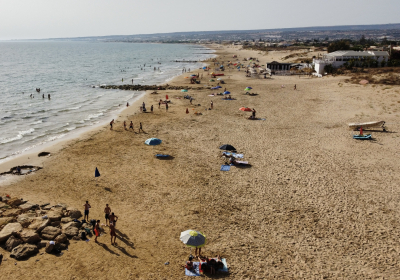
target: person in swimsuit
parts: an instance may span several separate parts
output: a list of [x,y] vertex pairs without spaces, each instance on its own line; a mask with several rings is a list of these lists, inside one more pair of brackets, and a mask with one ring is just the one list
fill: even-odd
[[86,203],[84,206],[85,210],[84,211],[84,219],[88,221],[89,221],[89,208],[91,208],[90,204],[89,204],[87,200]]
[[113,118],[112,121],[110,123],[110,130],[114,129],[113,128],[114,120]]
[[133,122],[131,120],[129,129],[132,129],[134,132]]
[[213,109],[213,101],[211,101],[211,109]]
[[124,130],[126,130],[126,122],[125,120],[123,124],[124,126]]
[[139,134],[141,130],[143,132],[144,132],[142,128],[142,123],[140,121]]
[[[116,246],[116,236],[115,227],[114,223],[110,222],[110,228],[111,244],[113,245],[115,244]],[[113,236],[114,238],[114,243],[113,240]]]
[[104,210],[106,222],[106,226],[109,226],[109,214],[111,213],[111,209],[107,203],[106,206]]
[[116,225],[116,221],[117,223],[118,217],[116,215],[115,216],[113,211],[110,216],[109,214],[110,225],[112,222],[115,228]]
[[192,260],[194,258],[190,257],[188,258],[190,259],[187,261],[186,261],[185,265],[182,266],[190,271],[194,271],[194,266]]
[[98,243],[97,238],[99,235],[100,237],[100,220],[97,220],[94,231],[95,233],[96,238],[95,236],[95,242]]

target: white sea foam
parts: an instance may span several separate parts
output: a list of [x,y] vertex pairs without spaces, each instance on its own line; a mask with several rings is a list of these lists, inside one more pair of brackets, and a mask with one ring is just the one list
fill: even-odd
[[86,118],[83,120],[88,121],[92,119],[97,118],[105,114],[101,112],[102,113],[95,114],[91,114]]

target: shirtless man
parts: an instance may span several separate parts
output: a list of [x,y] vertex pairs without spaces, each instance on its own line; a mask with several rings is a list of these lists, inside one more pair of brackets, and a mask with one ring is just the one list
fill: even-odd
[[131,120],[129,129],[132,129],[134,132],[133,122]]
[[87,200],[86,203],[84,206],[85,210],[84,211],[84,217],[85,221],[87,216],[87,221],[89,221],[89,208],[91,208],[90,204],[89,204]]
[[106,206],[104,210],[106,222],[106,226],[109,226],[109,214],[111,213],[111,209],[107,203]]
[[[116,246],[116,236],[115,227],[114,223],[110,222],[110,228],[111,244],[113,245],[115,244]],[[113,240],[113,236],[114,238],[114,243]]]
[[109,221],[111,226],[111,222],[114,226],[115,227],[116,225],[116,221],[117,223],[118,217],[116,215],[115,216],[113,211],[110,216],[109,214]]

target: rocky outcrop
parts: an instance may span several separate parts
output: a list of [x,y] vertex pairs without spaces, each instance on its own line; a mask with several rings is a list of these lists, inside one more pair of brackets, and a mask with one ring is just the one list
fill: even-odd
[[28,202],[26,203],[25,203],[19,206],[19,208],[23,211],[27,211],[33,209],[35,209],[39,207],[39,205]]
[[[67,223],[72,222],[72,219],[69,217],[65,217],[61,219],[61,223]],[[1,221],[0,223],[1,225]]]
[[50,244],[50,243],[49,241],[46,245],[45,252],[49,254],[53,251],[54,247],[54,244]]
[[18,222],[23,226],[21,227],[27,228],[32,222],[35,217],[36,219],[36,214],[34,213],[26,213],[18,216],[17,221]]
[[13,220],[13,217],[2,217],[4,218],[0,218],[0,227],[3,225],[5,225]]
[[61,209],[57,210],[55,209],[53,210],[52,210],[47,213],[48,219],[52,222],[56,221],[60,221],[63,216],[63,213]]
[[27,229],[23,229],[22,231],[18,233],[18,235],[22,240],[24,243],[28,243],[33,244],[37,243],[41,240],[39,234],[34,231],[35,230]]
[[127,90],[136,91],[157,90],[180,90],[184,89],[199,90],[205,89],[206,87],[176,86],[171,86],[167,85],[167,86],[147,85],[132,85],[127,84],[123,85],[112,85],[100,86],[100,88],[107,89],[114,89]]
[[20,223],[8,223],[0,232],[0,243],[5,242],[12,234],[20,232],[22,229],[22,227]]
[[57,236],[55,240],[56,243],[66,243],[68,240],[67,236],[64,234],[60,234],[62,235]]
[[67,209],[67,213],[68,213],[70,218],[73,219],[78,219],[82,217],[82,212],[77,209],[72,207],[68,207]]
[[58,228],[50,226],[48,226],[42,230],[41,233],[42,238],[48,240],[54,240],[57,236],[61,234],[61,230]]
[[18,198],[12,198],[8,200],[7,203],[8,205],[13,206],[18,206],[24,203],[24,201]]
[[17,238],[12,235],[8,238],[8,239],[5,244],[5,247],[7,251],[11,251],[14,248],[18,246],[24,242],[22,240]]
[[18,260],[25,259],[29,258],[29,257],[38,253],[39,251],[37,247],[37,246],[29,244],[21,244],[13,249],[11,252],[10,256]]
[[35,218],[32,223],[28,226],[28,229],[32,229],[39,233],[46,227],[50,225],[50,220],[41,218]]
[[74,236],[78,235],[79,231],[78,227],[79,225],[80,224],[73,222],[69,222],[71,223],[64,224],[62,227],[62,231],[66,236],[70,238]]

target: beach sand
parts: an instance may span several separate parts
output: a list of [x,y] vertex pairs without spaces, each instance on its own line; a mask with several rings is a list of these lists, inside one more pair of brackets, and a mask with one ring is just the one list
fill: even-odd
[[[188,91],[194,98],[192,106],[182,97],[186,94],[179,91],[160,91],[158,95],[145,95],[146,108],[154,104],[154,113],[139,113],[136,104],[118,118],[112,131],[106,126],[65,146],[46,159],[43,169],[16,182],[0,187],[0,195],[8,194],[37,202],[64,203],[82,210],[86,199],[92,205],[89,217],[104,220],[103,210],[107,202],[119,218],[117,226],[117,246],[111,246],[108,230],[98,239],[101,243],[74,241],[60,258],[45,253],[17,263],[0,247],[0,251],[7,259],[0,267],[0,279],[46,278],[71,279],[185,279],[181,266],[191,252],[179,239],[180,232],[189,229],[200,230],[209,238],[201,253],[210,256],[220,254],[227,259],[230,274],[220,278],[239,279],[363,279],[375,278],[396,279],[400,278],[399,212],[399,123],[400,87],[345,84],[346,77],[311,78],[295,76],[274,76],[270,79],[246,78],[244,71],[224,71],[227,89],[236,100],[222,100],[220,96],[210,97],[212,90]],[[353,141],[347,122],[385,120],[390,132],[372,131],[374,141]],[[230,47],[215,47],[220,60],[227,61],[236,53],[240,58],[257,56],[261,64],[287,56],[286,52],[271,52],[267,54]],[[219,171],[223,161],[219,147],[223,144],[231,144],[250,162],[251,168],[232,167],[228,172]],[[237,110],[243,106],[257,109],[257,116],[266,120],[247,120],[250,113]],[[160,146],[146,146],[143,141],[153,136],[163,140]],[[187,74],[170,81],[171,85],[189,85]],[[135,132],[123,131],[123,119],[133,120]],[[203,74],[201,85],[215,85],[202,69],[191,72]],[[172,101],[168,111],[157,103],[166,96]],[[173,160],[159,160],[154,157],[158,152],[173,155]],[[251,86],[258,96],[244,95],[245,86]],[[102,175],[98,178],[93,178],[96,166]],[[143,123],[144,133],[138,133],[139,122]],[[208,110],[211,100],[215,103],[213,110]]]

